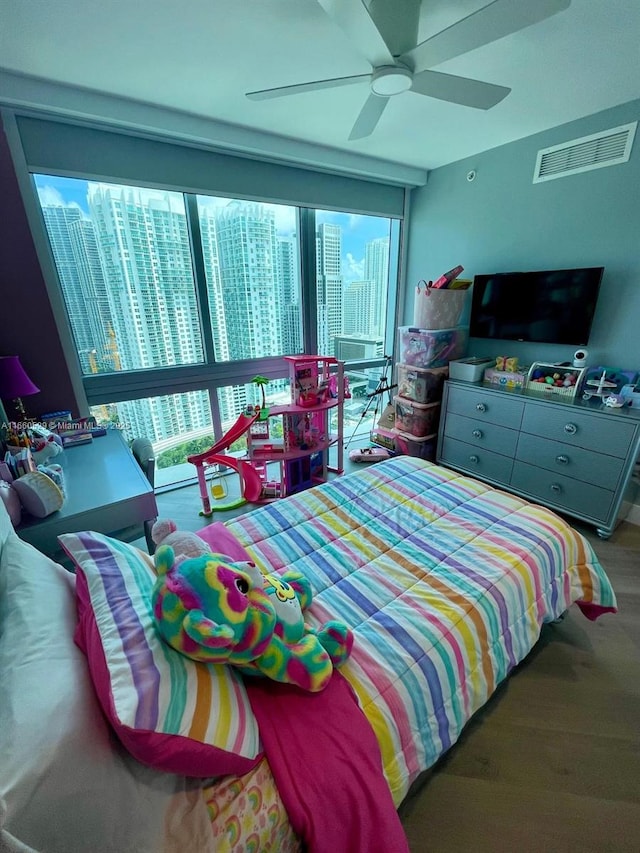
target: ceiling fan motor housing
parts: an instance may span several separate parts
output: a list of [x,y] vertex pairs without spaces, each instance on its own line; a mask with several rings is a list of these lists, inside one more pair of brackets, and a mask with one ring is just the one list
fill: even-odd
[[413,73],[406,67],[399,65],[393,66],[382,66],[374,70],[371,79],[371,89],[373,93],[381,96],[388,97],[408,91],[412,86]]

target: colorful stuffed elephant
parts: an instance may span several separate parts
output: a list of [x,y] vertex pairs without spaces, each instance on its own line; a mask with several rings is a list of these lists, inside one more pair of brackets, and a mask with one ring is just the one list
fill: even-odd
[[311,692],[321,691],[330,679],[334,666],[340,665],[349,655],[353,641],[352,633],[344,624],[330,621],[316,633],[305,625],[303,611],[312,601],[311,586],[301,573],[290,571],[281,576],[263,576],[255,564],[248,562],[231,562],[223,556],[211,553],[193,558],[177,559],[169,546],[161,545],[155,556],[158,577],[152,593],[152,606],[157,627],[164,640],[183,654],[204,662],[233,664],[249,675],[263,675],[280,682],[291,683]]

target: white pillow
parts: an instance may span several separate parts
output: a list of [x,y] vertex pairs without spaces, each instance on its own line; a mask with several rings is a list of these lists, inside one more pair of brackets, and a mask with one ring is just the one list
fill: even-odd
[[11,522],[14,528],[20,524],[22,512],[20,500],[17,492],[10,483],[0,480],[0,503],[2,503],[8,514]]
[[0,558],[0,798],[0,845],[6,832],[35,849],[49,853],[158,853],[214,850],[212,830],[201,788],[202,783],[176,775],[161,773],[140,764],[123,750],[102,714],[92,688],[85,657],[72,641],[75,627],[75,577],[11,533],[5,535],[6,513],[0,508],[0,533],[5,539]]
[[4,505],[4,501],[0,501],[0,548],[1,548],[8,536],[13,533],[13,527],[7,510]]

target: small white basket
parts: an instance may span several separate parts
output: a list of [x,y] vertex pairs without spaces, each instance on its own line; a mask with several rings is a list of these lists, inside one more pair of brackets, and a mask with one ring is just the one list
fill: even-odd
[[[547,363],[535,362],[530,367],[525,386],[529,390],[549,395],[570,398],[574,398],[580,389],[586,372],[586,368],[576,368]],[[538,380],[548,378],[553,379],[557,376],[561,382],[569,374],[573,382],[570,386],[558,385],[545,381]]]

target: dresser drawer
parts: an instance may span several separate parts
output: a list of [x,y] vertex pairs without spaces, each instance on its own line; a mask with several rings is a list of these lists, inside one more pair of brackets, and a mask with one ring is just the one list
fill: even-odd
[[481,389],[468,389],[449,384],[448,391],[447,412],[474,418],[479,421],[485,421],[516,429],[520,427],[524,405],[522,401],[499,396],[495,391],[485,391]]
[[613,456],[624,458],[627,454],[635,432],[636,424],[617,421],[614,416],[602,417],[561,406],[556,411],[551,404],[542,406],[528,404],[525,409],[521,428],[523,432],[541,436]]
[[519,439],[516,452],[516,459],[553,472],[607,489],[616,490],[623,469],[623,458],[594,453],[593,451],[528,434],[521,433]]
[[457,468],[461,468],[473,475],[507,484],[511,476],[513,462],[511,458],[450,438],[445,434],[442,444],[440,461]]
[[475,417],[471,418],[456,414],[449,414],[446,419],[444,430],[445,436],[482,448],[499,453],[505,456],[514,457],[519,434],[516,430],[510,429],[488,422],[479,422]]
[[614,495],[612,491],[518,461],[513,464],[511,487],[527,494],[530,500],[539,501],[563,511],[603,523],[607,521],[611,508]]

